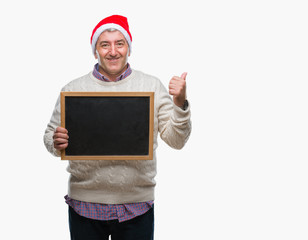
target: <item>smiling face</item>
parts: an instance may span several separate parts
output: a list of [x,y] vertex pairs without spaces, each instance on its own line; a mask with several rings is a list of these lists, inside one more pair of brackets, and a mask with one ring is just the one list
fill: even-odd
[[114,31],[104,31],[99,37],[96,44],[96,49],[95,58],[98,59],[99,67],[99,72],[105,76],[112,81],[115,81],[117,77],[121,75],[125,71],[127,67],[127,62],[129,54],[129,47],[122,33],[116,30]]

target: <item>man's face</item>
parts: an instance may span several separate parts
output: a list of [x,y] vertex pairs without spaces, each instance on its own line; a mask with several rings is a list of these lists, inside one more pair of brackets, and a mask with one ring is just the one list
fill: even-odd
[[129,47],[127,42],[125,38],[122,33],[118,31],[114,31],[110,32],[105,30],[99,37],[96,44],[96,51],[95,58],[98,59],[99,67],[100,72],[111,80],[114,80],[118,76],[122,74],[126,69],[129,52]]

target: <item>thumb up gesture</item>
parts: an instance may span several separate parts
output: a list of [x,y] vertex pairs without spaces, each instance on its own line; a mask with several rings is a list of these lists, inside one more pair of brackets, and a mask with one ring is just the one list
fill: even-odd
[[183,107],[184,104],[186,99],[186,79],[187,73],[185,72],[180,76],[182,77],[175,76],[170,80],[169,85],[169,94],[173,96],[173,103],[179,107]]

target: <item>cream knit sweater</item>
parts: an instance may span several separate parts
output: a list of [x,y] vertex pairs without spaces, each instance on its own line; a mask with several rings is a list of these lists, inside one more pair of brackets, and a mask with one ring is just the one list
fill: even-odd
[[[185,111],[173,104],[173,102],[165,88],[159,80],[154,77],[132,69],[132,73],[126,79],[116,82],[104,82],[97,79],[91,73],[72,81],[63,87],[62,91],[109,92],[155,92],[154,101],[154,109],[153,160],[70,160],[67,170],[70,174],[68,193],[69,197],[73,199],[87,202],[111,204],[133,203],[154,200],[154,193],[156,169],[156,159],[157,137],[159,132],[161,137],[167,144],[176,149],[181,149],[188,139],[191,131],[190,112],[190,106]],[[60,152],[53,147],[53,136],[55,129],[60,125],[60,100],[58,99],[50,121],[45,132],[44,141],[47,150],[56,156],[60,156]]]

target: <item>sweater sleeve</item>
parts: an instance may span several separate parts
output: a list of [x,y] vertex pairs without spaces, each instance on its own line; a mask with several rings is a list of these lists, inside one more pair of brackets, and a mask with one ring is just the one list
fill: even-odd
[[159,129],[161,139],[167,143],[171,148],[179,149],[183,148],[189,137],[191,132],[191,124],[190,115],[191,117],[190,109],[190,105],[189,103],[187,109],[184,110],[174,104],[172,100],[165,87],[160,83],[160,89],[158,93],[158,131]]
[[55,131],[58,126],[61,126],[60,107],[60,96],[59,96],[56,103],[53,113],[45,131],[44,138],[44,142],[45,146],[49,152],[53,155],[58,157],[61,156],[61,152],[54,148],[53,141],[53,136]]

